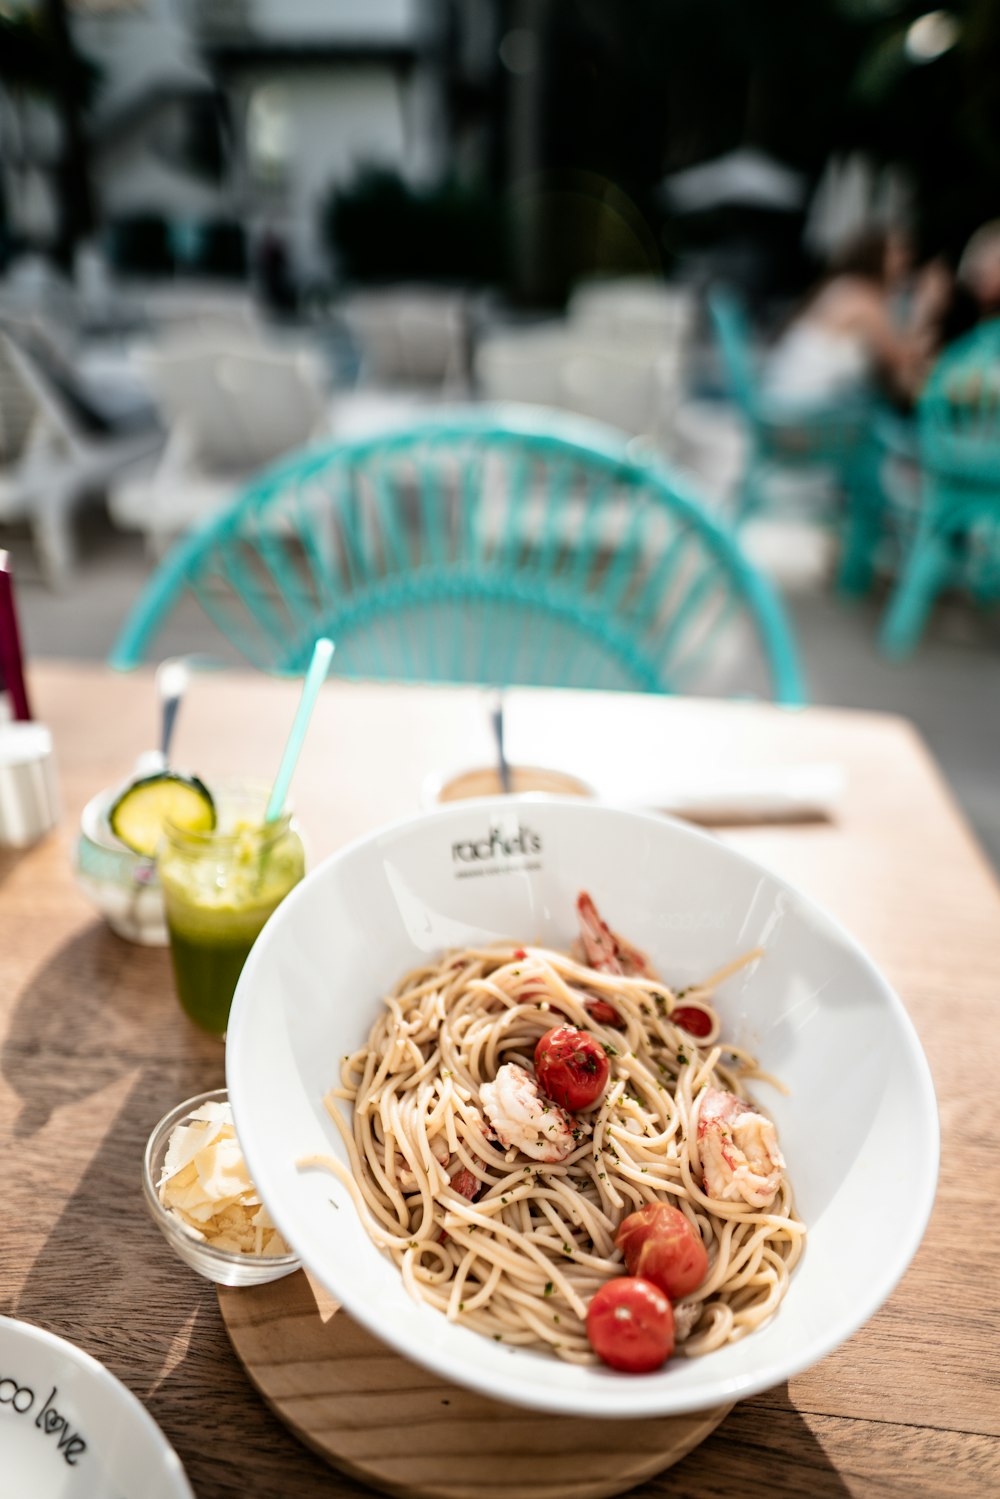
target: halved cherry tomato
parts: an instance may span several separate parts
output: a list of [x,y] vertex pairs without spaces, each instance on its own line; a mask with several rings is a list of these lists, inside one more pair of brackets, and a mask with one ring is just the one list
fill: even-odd
[[588,1308],[586,1328],[590,1344],[599,1357],[611,1367],[629,1373],[646,1373],[659,1368],[673,1353],[675,1338],[673,1310],[669,1299],[654,1285],[646,1279],[624,1276],[607,1282],[597,1291]]
[[681,1006],[674,1009],[670,1016],[671,1021],[694,1037],[699,1039],[708,1036],[712,1029],[712,1019],[706,1012],[693,1006]]
[[609,1073],[608,1058],[599,1041],[589,1033],[567,1026],[560,1026],[550,1030],[539,1039],[534,1052],[535,1067],[539,1085],[546,1096],[567,1109],[574,1111],[590,1107],[603,1095]]
[[619,1012],[611,1005],[604,1000],[592,999],[585,1002],[585,1007],[595,1022],[620,1029],[624,1028],[624,1022]]
[[708,1269],[708,1256],[700,1235],[680,1210],[666,1203],[655,1201],[628,1215],[619,1226],[615,1240],[616,1247],[621,1248],[629,1274],[649,1280],[673,1301],[694,1291],[705,1279]]

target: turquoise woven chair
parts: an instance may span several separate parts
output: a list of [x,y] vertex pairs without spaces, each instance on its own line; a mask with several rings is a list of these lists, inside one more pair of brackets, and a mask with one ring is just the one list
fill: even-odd
[[872,580],[875,557],[882,536],[884,503],[878,479],[878,451],[872,436],[872,423],[878,406],[866,397],[808,411],[770,399],[760,391],[745,310],[739,298],[728,288],[713,288],[708,295],[708,305],[731,395],[745,422],[749,447],[737,497],[736,525],[771,507],[770,491],[775,473],[832,471],[844,492],[847,507],[841,521],[842,548],[838,582],[841,591],[854,596],[866,592]]
[[920,508],[915,533],[885,617],[880,644],[887,655],[899,659],[912,652],[919,640],[936,597],[945,587],[965,587],[980,604],[1000,600],[1000,322],[999,318],[975,329],[948,348],[936,362],[920,399],[917,416],[917,445],[921,476]]
[[[112,654],[112,664],[130,668],[144,657],[168,614],[188,592],[248,661],[265,670],[301,673],[317,634],[329,633],[337,642],[336,670],[347,677],[769,695],[782,702],[799,702],[801,686],[793,644],[777,599],[737,548],[669,474],[651,461],[630,457],[624,440],[606,428],[549,410],[476,407],[447,412],[406,430],[298,454],[253,482],[227,511],[168,555],[130,615]],[[742,650],[738,670],[731,669],[735,642]]]

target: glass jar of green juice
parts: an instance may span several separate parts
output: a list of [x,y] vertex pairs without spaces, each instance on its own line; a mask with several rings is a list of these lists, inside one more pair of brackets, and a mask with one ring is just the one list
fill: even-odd
[[167,823],[158,863],[177,992],[183,1009],[202,1028],[223,1038],[225,1034],[233,995],[245,961],[259,932],[280,901],[304,877],[303,845],[289,812],[269,823],[263,822],[268,792],[253,786],[222,787],[216,794],[217,826],[210,832],[190,832]]

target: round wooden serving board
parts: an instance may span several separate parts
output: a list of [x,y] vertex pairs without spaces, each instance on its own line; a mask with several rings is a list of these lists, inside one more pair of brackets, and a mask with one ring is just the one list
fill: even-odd
[[732,1406],[686,1416],[639,1420],[584,1420],[517,1408],[454,1385],[403,1358],[356,1323],[301,1272],[259,1288],[219,1289],[219,1307],[234,1348],[261,1396],[302,1441],[343,1471],[386,1493],[414,1499],[598,1499],[622,1493],[680,1460],[718,1426]]

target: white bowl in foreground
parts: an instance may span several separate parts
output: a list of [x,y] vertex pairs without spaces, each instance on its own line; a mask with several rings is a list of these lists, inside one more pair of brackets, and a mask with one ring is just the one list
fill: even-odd
[[[348,847],[317,868],[279,907],[250,954],[236,992],[227,1039],[227,1083],[251,1176],[293,1251],[355,1318],[403,1354],[453,1381],[515,1404],[589,1417],[635,1417],[702,1410],[776,1385],[827,1355],[873,1315],[902,1276],[922,1237],[935,1193],[939,1140],[936,1104],[928,1066],[904,1007],[863,952],[833,920],[779,879],[703,833],[670,820],[567,799],[503,798],[463,803],[401,821]],[[311,1153],[345,1153],[321,1100],[338,1079],[341,1058],[362,1045],[386,991],[422,956],[478,942],[512,939],[566,949],[574,936],[574,902],[579,889],[588,889],[611,926],[650,954],[664,982],[681,988],[758,944],[765,958],[727,980],[717,992],[724,1039],[748,1046],[789,1089],[787,1098],[759,1083],[753,1091],[777,1123],[799,1214],[808,1226],[807,1248],[776,1317],[741,1341],[697,1359],[675,1358],[654,1375],[629,1376],[495,1343],[410,1300],[395,1266],[372,1245],[341,1182],[326,1172],[297,1170],[295,1160]]]
[[179,1459],[146,1408],[107,1368],[82,1350],[42,1328],[7,1317],[0,1317],[0,1494],[29,1499],[195,1499]]

